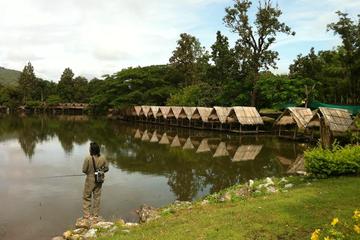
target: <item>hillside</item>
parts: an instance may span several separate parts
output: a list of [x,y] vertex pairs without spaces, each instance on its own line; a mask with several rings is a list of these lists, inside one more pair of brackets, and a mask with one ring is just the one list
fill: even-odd
[[0,68],[0,84],[5,85],[14,85],[16,84],[21,73],[20,71],[12,70],[1,67]]

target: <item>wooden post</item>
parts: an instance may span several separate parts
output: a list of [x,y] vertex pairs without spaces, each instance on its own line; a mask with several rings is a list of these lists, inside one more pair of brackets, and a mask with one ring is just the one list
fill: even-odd
[[295,128],[293,136],[294,141],[295,140],[297,136],[297,130],[298,130],[295,126]]

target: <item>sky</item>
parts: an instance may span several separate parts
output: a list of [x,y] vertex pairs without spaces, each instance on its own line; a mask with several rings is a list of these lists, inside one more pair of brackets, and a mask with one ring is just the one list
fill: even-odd
[[[232,0],[102,0],[63,0],[59,1],[39,0],[0,0],[0,66],[12,69],[21,70],[29,60],[34,65],[36,76],[57,82],[66,67],[70,67],[76,76],[81,75],[88,78],[99,77],[105,74],[111,74],[124,68],[160,64],[167,64],[181,32],[185,32],[196,36],[207,49],[213,44],[218,30],[228,37],[231,45],[235,43],[237,36],[226,28],[222,20],[225,14],[225,8],[234,4]],[[311,47],[315,47],[316,51],[332,49],[341,43],[340,38],[326,31],[326,25],[337,20],[336,10],[340,10],[348,13],[355,20],[356,16],[360,11],[360,0],[279,0],[273,2],[278,4],[283,13],[281,20],[285,22],[296,32],[296,36],[289,36],[279,35],[272,49],[278,51],[280,59],[277,64],[278,68],[271,70],[275,73],[287,73],[289,66],[298,54],[307,54]],[[253,1],[254,5],[249,13],[254,16],[258,1]]]

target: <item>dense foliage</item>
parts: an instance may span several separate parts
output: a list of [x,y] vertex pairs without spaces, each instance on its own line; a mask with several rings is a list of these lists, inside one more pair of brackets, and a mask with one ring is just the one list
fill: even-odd
[[305,152],[305,166],[307,171],[312,174],[323,177],[350,174],[360,174],[360,146],[358,145],[353,146],[351,145],[344,146],[346,147],[335,146],[331,149],[325,149],[318,147],[312,149]]

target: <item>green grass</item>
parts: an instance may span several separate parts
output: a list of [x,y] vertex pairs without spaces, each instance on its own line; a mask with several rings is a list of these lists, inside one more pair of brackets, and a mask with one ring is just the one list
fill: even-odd
[[185,209],[132,229],[129,233],[119,232],[113,238],[106,237],[110,240],[135,239],[236,239],[310,239],[311,232],[316,228],[320,228],[330,223],[333,217],[341,219],[348,218],[356,208],[360,209],[360,177],[341,177],[314,181],[311,185],[303,184],[286,192],[269,195],[254,197],[234,202],[220,203],[214,203],[203,206],[197,204],[191,209]]

